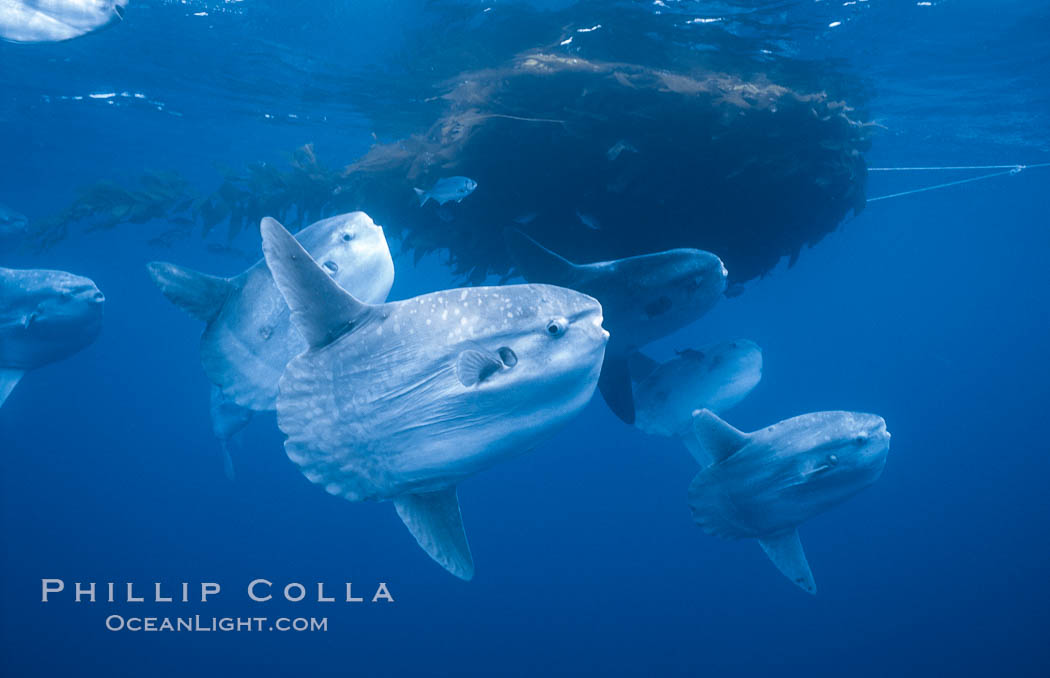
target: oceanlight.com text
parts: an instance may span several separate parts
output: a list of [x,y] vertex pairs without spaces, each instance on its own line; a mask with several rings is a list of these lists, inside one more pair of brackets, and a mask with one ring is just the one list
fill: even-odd
[[199,615],[180,617],[128,617],[114,614],[105,618],[106,629],[113,632],[326,632],[328,628],[328,617],[317,618],[313,617],[206,617]]

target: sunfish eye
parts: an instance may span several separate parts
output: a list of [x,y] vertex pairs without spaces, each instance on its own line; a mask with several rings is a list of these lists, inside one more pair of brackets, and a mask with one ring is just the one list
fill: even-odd
[[349,242],[353,240],[354,236],[352,233],[346,232],[347,233],[343,233],[341,238],[343,242]]
[[827,463],[831,466],[833,466],[837,464],[838,459],[836,455],[834,454],[830,454],[827,459]]
[[513,367],[518,361],[517,357],[514,351],[508,347],[501,347],[498,352],[500,359],[506,367]]
[[323,265],[326,269],[332,273],[338,272],[339,268],[338,264],[336,262],[329,260],[324,263]]
[[552,337],[558,337],[562,335],[567,328],[568,322],[564,317],[558,317],[549,321],[546,327],[547,334]]

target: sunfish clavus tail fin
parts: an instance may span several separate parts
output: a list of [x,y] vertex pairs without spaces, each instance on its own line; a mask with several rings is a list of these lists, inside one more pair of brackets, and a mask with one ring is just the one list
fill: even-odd
[[510,228],[504,230],[508,249],[517,268],[524,278],[531,283],[544,283],[567,286],[574,276],[578,267],[572,262],[546,248],[518,229]]
[[811,594],[816,594],[815,582],[796,529],[776,536],[759,539],[760,544],[767,555],[774,564],[786,577],[805,591]]
[[147,270],[153,281],[170,301],[183,310],[205,322],[210,322],[219,312],[234,285],[227,279],[202,273],[165,262],[150,262],[147,266]]
[[394,502],[398,514],[419,545],[428,555],[456,577],[468,581],[474,577],[474,566],[462,521],[461,513],[455,486],[431,493],[406,495],[396,498]]
[[0,368],[0,406],[2,406],[23,375],[25,371],[5,368]]
[[290,308],[292,321],[312,348],[322,347],[365,323],[376,307],[360,301],[341,288],[325,270],[320,267],[296,239],[276,220],[266,216],[260,226],[263,242],[263,253],[276,285]]

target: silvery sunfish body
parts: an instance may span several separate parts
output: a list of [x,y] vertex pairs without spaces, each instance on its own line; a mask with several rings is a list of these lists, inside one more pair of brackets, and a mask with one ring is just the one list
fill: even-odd
[[0,268],[0,407],[25,372],[65,358],[79,351],[92,343],[101,331],[104,297],[91,280],[62,271],[42,270],[21,270]]
[[592,396],[599,374],[608,334],[601,328],[602,310],[597,300],[575,291],[546,285],[522,285],[452,289],[387,304],[367,305],[338,287],[277,222],[266,218],[261,226],[265,258],[309,347],[286,366],[277,403],[278,424],[287,437],[286,452],[309,480],[350,501],[392,500],[403,522],[426,553],[458,578],[471,579],[474,569],[461,518],[456,487],[465,478],[528,449],[579,412]]
[[[201,338],[201,361],[208,378],[219,390],[212,395],[213,430],[224,443],[250,420],[250,412],[237,412],[236,408],[252,411],[274,410],[276,406],[277,384],[286,363],[306,348],[306,343],[292,326],[288,307],[276,286],[264,259],[233,278],[215,277],[166,263],[152,262],[147,267],[151,277],[168,299],[207,324]],[[384,302],[393,282],[394,272],[392,258],[382,229],[364,212],[352,212],[316,222],[298,233],[297,238],[338,285],[369,302]]]
[[749,434],[738,431],[708,410],[699,410],[694,417],[694,431],[703,455],[697,459],[702,464],[715,460],[696,475],[688,491],[694,520],[708,533],[730,539],[757,538],[768,556],[783,574],[810,594],[817,590],[797,533],[798,525],[848,499],[876,481],[885,466],[890,437],[883,419],[875,415],[840,411],[812,413],[791,418]]
[[693,413],[699,409],[709,409],[720,414],[736,405],[755,388],[762,376],[762,350],[754,343],[746,339],[720,342],[700,349],[688,349],[679,352],[675,358],[660,364],[638,351],[628,358],[631,377],[634,382],[633,391],[636,414],[635,426],[648,434],[682,439],[692,449],[694,442],[692,419]]
[[441,205],[451,201],[460,202],[474,191],[477,187],[477,183],[472,178],[461,176],[454,176],[437,180],[433,186],[428,190],[416,188],[414,190],[419,200],[420,207],[432,199]]
[[510,251],[520,273],[529,283],[547,283],[574,289],[594,297],[601,303],[611,337],[598,387],[607,404],[626,423],[634,423],[635,409],[626,357],[646,344],[663,337],[695,321],[716,304],[725,288],[727,272],[717,255],[694,249],[679,249],[605,262],[577,265],[548,250],[520,231],[509,228],[506,233]]
[[23,215],[1,204],[0,205],[0,247],[5,248],[14,247],[20,241],[27,231],[28,225],[28,219]]
[[29,43],[65,41],[111,26],[123,20],[127,0],[1,0],[0,5],[0,38],[8,41]]

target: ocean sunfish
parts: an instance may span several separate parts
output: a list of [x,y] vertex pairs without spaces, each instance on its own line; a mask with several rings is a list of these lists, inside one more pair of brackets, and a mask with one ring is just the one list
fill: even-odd
[[56,42],[72,39],[116,24],[123,20],[128,0],[3,0],[0,4],[0,39],[23,43]]
[[25,234],[28,228],[28,219],[23,215],[9,208],[4,205],[0,204],[0,247],[6,248],[13,247],[19,243]]
[[23,270],[0,268],[0,407],[4,402],[25,372],[63,359],[90,345],[101,331],[104,301],[104,296],[91,280],[62,271],[44,270]]
[[466,176],[454,176],[437,180],[429,190],[413,188],[419,200],[420,206],[424,206],[431,199],[442,205],[452,201],[458,203],[471,194],[477,187],[477,182]]
[[[263,259],[240,274],[230,278],[216,277],[162,262],[153,262],[146,266],[153,280],[170,301],[207,324],[201,338],[201,361],[208,378],[219,390],[211,394],[213,430],[225,447],[228,439],[247,424],[251,412],[276,409],[277,384],[286,363],[306,348],[306,343],[290,323],[290,312]],[[322,220],[303,229],[296,236],[336,283],[367,302],[376,303],[384,301],[393,283],[394,271],[392,258],[382,229],[364,212],[353,212]]]
[[751,433],[740,432],[708,410],[698,410],[693,419],[697,444],[704,452],[697,460],[702,464],[715,460],[696,475],[689,489],[689,501],[694,520],[708,533],[730,539],[755,538],[782,574],[807,592],[816,593],[816,585],[796,530],[801,523],[835,506],[874,483],[882,473],[888,453],[890,437],[884,420],[876,415],[839,411],[812,413],[788,419]]
[[692,416],[697,409],[708,409],[720,414],[735,406],[755,388],[762,376],[762,350],[753,342],[741,339],[721,342],[699,349],[685,349],[674,358],[661,364],[638,351],[628,357],[636,413],[635,426],[648,434],[681,439],[695,456]]
[[531,448],[579,412],[591,398],[599,375],[608,334],[602,327],[602,309],[596,300],[579,292],[547,285],[522,285],[452,289],[385,304],[366,304],[337,286],[279,223],[265,218],[261,227],[265,259],[310,348],[287,364],[277,400],[278,425],[287,436],[285,450],[309,480],[350,501],[392,501],[401,519],[427,554],[456,577],[471,580],[474,568],[461,517],[456,488],[463,479]]
[[715,254],[695,249],[677,249],[611,261],[577,265],[548,250],[519,230],[509,228],[506,232],[509,249],[519,271],[528,282],[553,284],[577,290],[594,297],[601,303],[611,337],[598,387],[610,409],[628,424],[634,424],[635,414],[627,357],[641,347],[692,323],[713,307],[725,290],[727,272],[722,262]]

